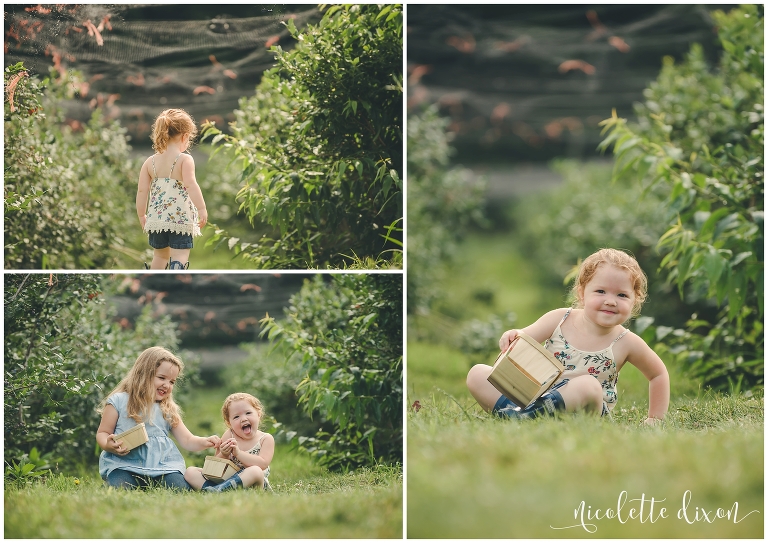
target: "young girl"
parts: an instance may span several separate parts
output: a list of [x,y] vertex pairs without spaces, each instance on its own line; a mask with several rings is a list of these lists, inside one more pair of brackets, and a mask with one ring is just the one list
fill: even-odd
[[228,428],[223,434],[216,456],[230,460],[241,468],[239,472],[217,486],[203,477],[201,468],[193,467],[188,468],[185,474],[186,481],[195,489],[213,492],[219,492],[240,487],[247,488],[252,486],[266,490],[271,490],[268,480],[270,464],[274,454],[274,440],[273,435],[257,430],[264,414],[262,403],[258,399],[248,393],[234,393],[227,397],[222,408],[222,416]]
[[[566,368],[559,381],[528,408],[521,410],[509,399],[499,393],[487,379],[492,369],[489,365],[474,365],[467,377],[467,385],[472,395],[483,408],[500,416],[521,419],[553,414],[557,411],[572,411],[581,410],[608,415],[617,402],[617,385],[619,372],[627,361],[637,367],[649,382],[649,412],[645,422],[651,424],[663,418],[668,409],[670,392],[669,376],[663,362],[642,339],[622,326],[631,316],[637,316],[647,295],[647,279],[635,259],[624,252],[612,249],[603,249],[588,257],[582,264],[572,291],[575,308],[561,308],[549,312],[521,331],[540,342],[546,341],[545,346]],[[499,347],[504,352],[520,331],[508,329],[500,338]]]
[[[169,431],[180,445],[190,451],[199,451],[209,448],[216,448],[220,441],[219,436],[201,437],[193,435],[183,424],[178,406],[172,398],[173,387],[183,370],[183,362],[163,347],[152,347],[141,353],[128,374],[107,397],[101,409],[102,417],[96,436],[99,446],[103,449],[99,461],[100,476],[111,486],[129,488],[147,486],[151,480],[167,487],[188,490],[189,486],[184,479],[185,462],[177,447],[168,436]],[[131,429],[141,422],[145,423],[149,441],[129,451],[124,448],[122,440],[115,440],[115,435]]]
[[155,252],[150,269],[188,269],[190,250],[193,246],[193,236],[201,236],[201,228],[207,223],[207,210],[200,188],[196,180],[194,160],[190,154],[184,154],[197,133],[197,127],[189,114],[180,109],[167,109],[159,115],[152,127],[151,140],[157,153],[146,160],[141,169],[136,200],[136,209],[142,229],[149,234],[149,243]]

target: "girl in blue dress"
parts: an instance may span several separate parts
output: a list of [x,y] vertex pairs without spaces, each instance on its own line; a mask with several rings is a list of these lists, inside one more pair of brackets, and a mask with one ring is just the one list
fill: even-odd
[[[220,440],[218,436],[201,437],[193,435],[185,426],[181,418],[180,408],[172,399],[172,390],[183,369],[183,362],[163,347],[151,347],[140,354],[129,373],[107,397],[101,409],[102,418],[96,435],[97,442],[103,450],[99,460],[99,473],[109,486],[128,488],[144,487],[153,482],[169,488],[189,490],[189,486],[184,478],[185,462],[180,452],[168,435],[169,431],[183,448],[190,451],[199,451],[218,447]],[[126,450],[122,440],[116,440],[115,436],[144,422],[149,441],[131,450]]]

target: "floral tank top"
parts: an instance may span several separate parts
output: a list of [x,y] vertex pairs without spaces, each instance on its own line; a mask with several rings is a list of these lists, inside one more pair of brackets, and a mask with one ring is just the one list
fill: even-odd
[[157,176],[153,154],[152,163],[154,176],[150,188],[150,198],[147,213],[147,219],[144,229],[146,233],[167,231],[179,234],[189,234],[193,236],[200,236],[198,211],[181,181],[170,177],[180,154],[175,159],[168,177],[161,178]]
[[[257,456],[260,452],[263,440],[266,436],[266,434],[259,439],[256,445],[246,452]],[[270,485],[268,479],[270,472],[270,467],[268,466],[264,471],[264,484],[263,486],[264,490],[272,490]],[[242,470],[246,467],[240,462],[234,454],[231,454],[229,459],[234,463]]]
[[584,375],[591,375],[599,381],[603,390],[603,415],[609,414],[617,402],[617,386],[619,373],[612,349],[613,345],[621,339],[629,330],[624,330],[607,348],[597,352],[587,352],[576,349],[564,338],[560,327],[572,310],[568,310],[551,336],[545,343],[545,348],[551,352],[566,367],[559,381],[553,385],[553,389],[564,385],[572,378]]

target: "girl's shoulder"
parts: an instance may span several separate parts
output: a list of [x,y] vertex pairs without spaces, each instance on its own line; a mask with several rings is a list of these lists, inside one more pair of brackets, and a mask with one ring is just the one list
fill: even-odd
[[106,400],[106,404],[110,404],[114,406],[118,410],[123,407],[127,405],[128,401],[128,392],[117,392],[110,395]]

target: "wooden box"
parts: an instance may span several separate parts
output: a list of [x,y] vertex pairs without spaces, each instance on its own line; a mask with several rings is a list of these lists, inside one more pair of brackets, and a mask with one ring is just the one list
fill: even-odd
[[489,382],[504,395],[522,408],[526,408],[549,389],[557,380],[565,369],[562,363],[558,360],[537,341],[524,333],[519,333],[507,350],[499,355],[488,378]]
[[123,447],[128,450],[131,450],[143,444],[148,442],[148,437],[144,423],[139,423],[134,427],[120,434],[114,436],[114,441],[123,441]]
[[206,480],[216,483],[220,483],[236,474],[241,468],[231,461],[229,460],[213,456],[206,456],[203,468],[203,475]]

